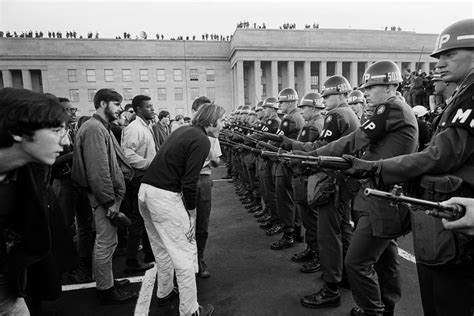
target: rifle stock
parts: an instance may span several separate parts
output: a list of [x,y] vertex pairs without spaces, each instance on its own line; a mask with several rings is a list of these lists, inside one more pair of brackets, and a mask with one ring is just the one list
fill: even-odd
[[432,216],[442,218],[449,220],[456,220],[462,217],[465,213],[465,209],[463,206],[454,204],[452,205],[444,205],[438,202],[434,202],[426,200],[409,197],[400,195],[400,192],[396,192],[400,187],[395,185],[394,192],[390,192],[382,191],[374,189],[366,188],[363,193],[367,196],[375,196],[383,199],[387,199],[397,204],[400,203],[406,203],[414,205],[420,206],[426,209],[425,213]]

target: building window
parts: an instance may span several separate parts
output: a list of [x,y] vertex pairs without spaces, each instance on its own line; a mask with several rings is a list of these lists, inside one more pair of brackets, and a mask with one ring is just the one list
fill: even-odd
[[147,81],[149,80],[148,69],[140,69],[139,72],[140,81]]
[[71,102],[78,102],[80,101],[79,96],[79,90],[77,89],[70,89],[69,92],[69,98]]
[[165,69],[157,69],[157,81],[163,82],[166,81]]
[[215,100],[215,87],[207,87],[207,97],[211,100]]
[[131,81],[131,70],[129,69],[122,69],[122,81],[126,82],[127,81]]
[[67,70],[68,76],[68,81],[71,82],[77,82],[77,70],[75,69],[69,69]]
[[105,69],[104,72],[104,77],[106,82],[113,82],[114,80],[114,73],[112,69]]
[[199,88],[197,87],[192,87],[191,86],[190,91],[191,100],[194,100],[199,97]]
[[166,101],[167,99],[167,95],[166,88],[158,88],[158,100],[161,101]]
[[318,90],[319,81],[319,77],[317,76],[311,76],[310,79],[310,89],[316,91]]
[[132,100],[133,98],[133,92],[132,88],[123,88],[123,96],[124,100]]
[[215,81],[215,74],[214,69],[207,69],[206,72],[206,81]]
[[199,77],[198,79],[198,69],[190,69],[190,81],[198,81]]
[[174,81],[182,81],[182,70],[180,69],[174,69],[173,71]]
[[89,102],[93,102],[94,101],[94,97],[96,93],[97,90],[95,89],[88,89],[88,100]]
[[174,92],[175,98],[176,101],[180,101],[183,100],[183,88],[174,88]]
[[86,72],[86,76],[87,82],[96,82],[96,73],[94,69],[87,69]]
[[150,96],[150,89],[148,88],[142,88],[141,87],[140,92],[141,95]]

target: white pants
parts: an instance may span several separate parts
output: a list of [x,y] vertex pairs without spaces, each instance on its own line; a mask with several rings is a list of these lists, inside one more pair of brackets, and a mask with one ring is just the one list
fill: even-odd
[[175,271],[179,290],[180,303],[179,310],[181,315],[190,315],[197,311],[199,307],[197,300],[197,291],[195,275],[198,271],[197,254],[197,248],[195,238],[190,241],[186,236],[190,226],[189,216],[184,207],[181,194],[161,189],[145,184],[141,184],[138,195],[139,209],[143,219],[157,264],[157,297],[162,298],[170,294],[173,289],[173,277]]

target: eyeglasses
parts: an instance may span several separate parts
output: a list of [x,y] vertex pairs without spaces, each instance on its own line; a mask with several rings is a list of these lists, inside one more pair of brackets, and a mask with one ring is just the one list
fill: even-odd
[[59,129],[54,129],[56,130],[48,129],[47,130],[47,131],[60,137],[60,140],[63,140],[65,136],[69,133],[69,129],[65,128],[66,127],[62,127]]

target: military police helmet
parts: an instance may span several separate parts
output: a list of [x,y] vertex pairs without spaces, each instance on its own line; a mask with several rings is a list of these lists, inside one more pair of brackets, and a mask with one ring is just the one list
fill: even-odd
[[342,76],[334,75],[336,76],[332,76],[325,81],[322,87],[322,97],[325,97],[330,95],[343,94],[349,93],[352,89],[351,85],[350,84],[346,78]]
[[396,85],[402,82],[401,72],[398,66],[394,62],[386,60],[382,60],[374,63],[368,67],[364,74],[362,88],[364,88],[376,85]]
[[361,103],[365,104],[365,99],[363,93],[359,90],[354,90],[348,94],[348,104],[354,104]]
[[265,99],[262,105],[262,107],[269,107],[274,109],[278,109],[279,107],[277,101],[277,99],[273,97],[269,97]]
[[442,31],[439,35],[436,42],[434,51],[432,52],[430,56],[435,58],[439,58],[439,55],[444,52],[452,49],[463,48],[474,48],[474,18],[459,21],[452,24]]
[[248,106],[243,106],[241,110],[241,114],[249,114],[250,110],[250,107]]
[[299,106],[297,107],[310,106],[316,108],[323,109],[326,107],[323,105],[322,98],[320,94],[315,92],[310,92],[305,94],[301,100]]
[[412,110],[417,117],[422,117],[427,114],[428,114],[428,111],[426,107],[422,105],[417,105],[412,108]]
[[278,96],[278,101],[279,103],[284,102],[289,102],[298,101],[298,95],[296,91],[292,88],[286,88],[282,90],[281,90]]

